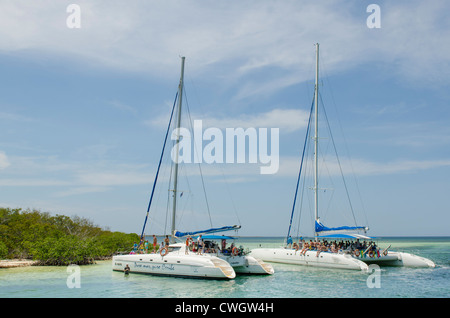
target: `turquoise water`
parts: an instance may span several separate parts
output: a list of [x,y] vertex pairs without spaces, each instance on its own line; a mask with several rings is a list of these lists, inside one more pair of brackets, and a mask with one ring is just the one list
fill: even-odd
[[[340,270],[321,269],[279,264],[273,264],[276,274],[269,276],[240,276],[230,281],[223,281],[153,276],[132,274],[127,276],[111,270],[111,261],[100,261],[96,264],[79,267],[79,286],[74,286],[73,273],[66,267],[31,267],[0,269],[0,298],[140,298],[144,297],[157,298],[305,298],[327,297],[348,298],[362,297],[379,298],[448,298],[450,294],[450,237],[416,237],[414,238],[381,238],[378,243],[382,247],[392,243],[392,250],[413,253],[433,260],[437,266],[433,269],[421,269],[386,267],[381,269],[379,280],[379,288],[369,288],[368,281],[370,273]],[[246,248],[265,247],[279,247],[283,240],[279,238],[253,238],[247,237],[237,240],[237,245],[242,245]]]

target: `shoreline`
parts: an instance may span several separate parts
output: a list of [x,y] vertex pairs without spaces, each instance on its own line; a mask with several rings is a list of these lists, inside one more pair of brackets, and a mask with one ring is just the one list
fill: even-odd
[[28,259],[8,259],[4,260],[0,260],[0,268],[12,268],[19,267],[32,266],[38,264],[39,261],[32,260]]
[[[26,266],[49,266],[47,265],[42,265],[42,261],[29,259],[3,259],[5,260],[0,260],[0,269],[5,268],[28,267]],[[104,257],[100,258],[94,259],[94,265],[96,261],[98,261],[112,260],[112,257]],[[90,265],[92,264],[88,264],[86,265]],[[56,266],[58,265],[54,265],[52,266]]]

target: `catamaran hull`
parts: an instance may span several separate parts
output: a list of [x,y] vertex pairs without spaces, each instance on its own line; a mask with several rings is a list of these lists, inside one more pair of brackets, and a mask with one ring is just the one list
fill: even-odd
[[349,255],[324,252],[321,252],[318,256],[316,251],[307,251],[304,255],[297,251],[289,249],[279,248],[259,248],[251,251],[251,256],[269,262],[289,264],[316,267],[342,269],[353,270],[358,270],[363,271],[368,270],[368,265],[365,263]]
[[170,255],[162,256],[158,254],[140,254],[136,255],[122,255],[114,256],[112,260],[112,269],[115,271],[120,271],[124,272],[127,264],[131,273],[136,273],[156,275],[201,278],[224,279],[233,279],[236,275],[232,267],[227,263],[219,258],[203,255]]
[[260,260],[248,255],[240,256],[231,256],[219,255],[218,257],[224,260],[230,264],[233,268],[237,274],[247,274],[266,275],[270,275],[274,274],[274,270],[272,265],[265,263],[261,260]]
[[426,258],[412,254],[403,252],[399,252],[389,251],[387,254],[379,257],[362,257],[364,258],[358,257],[357,259],[362,261],[368,264],[376,264],[382,266],[393,266],[404,267],[427,268],[434,268],[435,266],[434,262]]

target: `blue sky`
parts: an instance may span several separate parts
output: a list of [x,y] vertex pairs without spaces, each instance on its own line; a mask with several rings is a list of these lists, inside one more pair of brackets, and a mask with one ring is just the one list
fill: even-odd
[[[352,193],[355,198],[354,209],[359,223],[369,224],[371,235],[449,235],[450,121],[450,23],[446,14],[450,9],[447,1],[328,1],[320,4],[312,1],[135,1],[28,1],[0,1],[0,126],[0,206],[27,208],[89,218],[98,225],[122,232],[140,232],[144,218],[171,107],[178,85],[181,56],[186,56],[185,84],[191,119],[201,119],[213,127],[275,127],[280,129],[280,169],[275,175],[260,175],[258,164],[227,164],[202,166],[213,226],[241,223],[240,235],[286,235],[314,84],[315,43],[320,42],[321,92],[346,176],[357,184]],[[180,203],[184,210],[180,231],[203,226],[207,218],[199,213],[205,208],[202,187],[190,180]],[[146,232],[162,234],[164,230],[168,172],[166,163],[162,173],[162,185]],[[326,202],[320,214],[324,223],[334,226],[349,219]],[[381,28],[368,29],[366,8],[373,2],[381,8]],[[73,2],[80,6],[81,28],[68,28],[66,7]],[[301,234],[312,234],[311,215],[302,211]],[[335,183],[323,196],[333,193],[334,200],[344,197]],[[181,168],[184,174],[196,178],[196,164]],[[331,175],[336,174],[336,166],[329,165]]]

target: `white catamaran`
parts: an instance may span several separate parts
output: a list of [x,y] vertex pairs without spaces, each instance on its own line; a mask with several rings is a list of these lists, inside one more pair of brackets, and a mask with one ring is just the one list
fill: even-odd
[[[229,263],[233,268],[237,274],[245,274],[268,275],[274,274],[274,270],[271,264],[265,263],[265,262],[250,255],[242,246],[238,247],[234,245],[235,237],[220,235],[211,235],[208,233],[213,233],[222,232],[233,229],[236,230],[241,227],[236,225],[235,226],[216,229],[211,229],[204,231],[200,231],[184,233],[183,232],[175,231],[175,237],[192,237],[195,248],[191,252],[200,252],[205,255],[209,255],[216,256]],[[201,235],[202,246],[199,246],[194,242],[199,238],[194,235]],[[233,242],[230,246],[226,246],[226,240],[232,240]],[[218,243],[219,240],[222,243]],[[187,243],[186,246],[190,246]]]
[[[296,249],[282,247],[278,248],[261,248],[253,249],[250,255],[261,259],[270,262],[319,267],[341,269],[358,270],[368,270],[368,265],[365,263],[352,257],[351,255],[338,253],[317,252],[316,250]],[[316,68],[315,91],[314,97],[315,121],[315,133],[314,138],[315,144],[314,159],[315,163],[314,176],[314,185],[313,187],[315,195],[315,219],[318,220],[318,144],[318,73],[319,51],[319,45],[316,43]],[[307,130],[309,130],[313,108],[311,106],[311,112]],[[296,195],[298,190],[298,184],[297,182]],[[294,197],[294,207],[296,199]],[[305,147],[307,141],[306,138]]]
[[[314,228],[315,238],[314,242],[303,242],[303,246],[297,245],[293,248],[282,247],[278,248],[261,248],[253,249],[250,254],[265,261],[309,266],[333,268],[360,270],[368,270],[368,264],[374,264],[396,266],[427,267],[435,267],[432,261],[425,258],[407,253],[389,251],[390,246],[382,251],[377,250],[371,245],[364,245],[361,241],[372,240],[372,238],[366,235],[367,227],[363,226],[355,226],[327,227],[322,224],[318,216],[319,194],[318,180],[319,176],[318,146],[319,138],[318,120],[319,58],[319,44],[316,44],[316,72],[314,96],[314,100],[311,108],[303,154],[304,156],[306,146],[309,136],[310,125],[314,110],[314,150],[314,185],[312,188],[314,191],[314,212],[315,224]],[[357,241],[350,245],[344,247],[335,245],[332,252],[318,243],[319,238],[325,241],[348,240]],[[303,160],[303,155],[299,173],[287,238],[290,238],[290,232],[300,178],[302,172]]]
[[[202,278],[225,279],[231,279],[235,278],[236,274],[232,266],[224,260],[216,256],[209,254],[205,254],[189,253],[184,243],[175,243],[160,249],[159,253],[143,254],[117,255],[112,258],[112,270],[119,271],[168,276],[176,276]],[[162,151],[153,187],[141,236],[143,241],[145,225],[147,221],[164,152],[165,147],[173,116],[176,102],[178,96],[177,117],[177,128],[179,133],[182,101],[184,69],[185,58],[182,57],[180,82],[170,118]],[[175,228],[176,203],[177,197],[178,157],[175,163],[174,174],[174,190],[172,212],[172,233]],[[179,134],[178,135],[176,144],[177,146],[177,156],[178,156]]]

